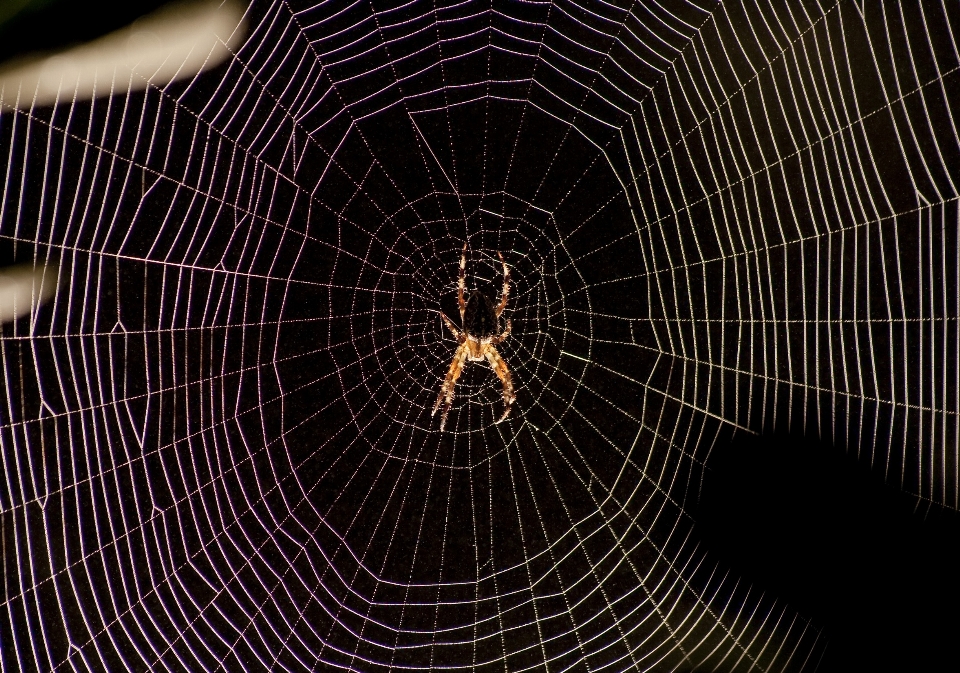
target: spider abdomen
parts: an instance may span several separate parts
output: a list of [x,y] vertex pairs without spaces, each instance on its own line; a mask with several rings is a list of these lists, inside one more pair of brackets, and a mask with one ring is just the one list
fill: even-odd
[[465,308],[463,318],[463,329],[469,335],[481,339],[497,335],[499,331],[495,305],[488,297],[478,290],[474,290],[470,295]]

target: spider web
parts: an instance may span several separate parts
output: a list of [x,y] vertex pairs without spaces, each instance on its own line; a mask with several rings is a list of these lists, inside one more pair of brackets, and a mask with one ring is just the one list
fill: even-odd
[[[3,329],[0,425],[3,578],[0,661],[4,670],[641,670],[814,670],[824,644],[817,628],[789,606],[726,573],[696,542],[687,513],[712,445],[739,432],[786,430],[822,436],[856,454],[919,499],[958,508],[958,166],[956,9],[931,4],[650,2],[626,3],[254,3],[250,38],[231,62],[192,81],[87,103],[3,113],[0,122],[3,181],[0,234],[9,261],[58,262],[61,292],[46,306]],[[513,372],[518,402],[504,423],[499,380],[484,364],[466,368],[444,432],[430,412],[455,347],[436,311],[455,316],[457,271],[462,243],[469,243],[468,285],[496,294],[499,250],[512,270],[512,336],[498,348]]]

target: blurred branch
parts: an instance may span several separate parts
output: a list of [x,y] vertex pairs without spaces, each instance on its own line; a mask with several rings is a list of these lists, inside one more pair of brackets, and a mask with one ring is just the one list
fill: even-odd
[[26,56],[8,61],[0,67],[0,107],[26,108],[51,105],[66,101],[91,99],[97,96],[144,89],[151,85],[162,86],[172,81],[191,77],[226,60],[245,37],[244,7],[235,0],[220,2],[207,0],[171,4],[138,19],[128,26],[86,43],[48,54]]
[[0,323],[6,323],[28,314],[53,295],[57,286],[58,268],[55,264],[42,267],[29,263],[8,267],[0,271]]

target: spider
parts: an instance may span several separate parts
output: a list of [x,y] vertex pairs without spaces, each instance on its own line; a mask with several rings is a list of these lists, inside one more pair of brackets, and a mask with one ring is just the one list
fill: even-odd
[[470,291],[468,299],[464,300],[467,244],[464,244],[460,263],[458,289],[458,302],[462,328],[458,330],[450,319],[441,310],[440,317],[459,343],[431,415],[435,415],[440,406],[444,402],[440,426],[442,432],[454,395],[454,388],[466,362],[487,360],[501,381],[503,388],[502,394],[505,405],[505,410],[498,423],[507,417],[516,398],[512,382],[511,372],[495,346],[505,340],[511,331],[511,321],[507,318],[505,330],[499,333],[499,319],[507,304],[509,292],[509,270],[501,253],[497,253],[503,268],[503,284],[499,303],[495,303],[479,290]]

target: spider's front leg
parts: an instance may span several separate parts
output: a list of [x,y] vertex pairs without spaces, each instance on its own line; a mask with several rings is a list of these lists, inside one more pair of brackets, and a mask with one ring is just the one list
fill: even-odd
[[506,363],[492,344],[485,350],[485,355],[489,363],[496,373],[502,383],[503,389],[503,398],[505,405],[505,409],[503,414],[497,422],[501,422],[506,419],[516,398],[512,381],[512,375]]
[[451,407],[454,396],[454,391],[456,383],[461,373],[469,351],[465,342],[460,344],[455,353],[446,377],[432,411],[431,416],[435,415],[442,401],[444,406],[441,418],[440,430],[443,430],[448,413]]

